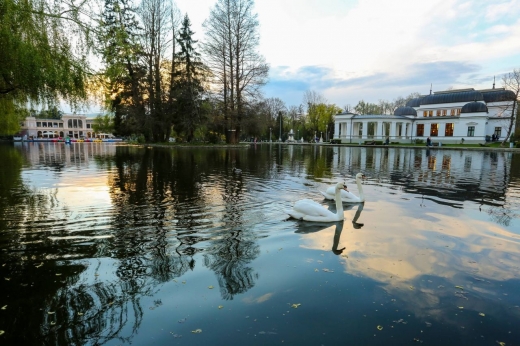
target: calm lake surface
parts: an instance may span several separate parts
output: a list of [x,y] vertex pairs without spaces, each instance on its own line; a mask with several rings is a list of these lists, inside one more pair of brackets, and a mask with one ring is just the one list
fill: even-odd
[[[363,148],[264,144],[241,148],[147,148],[101,143],[12,143],[0,145],[0,331],[0,344],[63,345],[404,345],[520,345],[520,153],[431,149]],[[285,212],[299,199],[310,198],[334,210],[334,203],[323,200],[319,192],[338,181],[346,181],[350,191],[359,194],[353,177],[360,171],[367,175],[363,187],[367,201],[363,204],[344,204],[345,221],[325,224],[288,220]],[[234,175],[233,166],[243,171]]]

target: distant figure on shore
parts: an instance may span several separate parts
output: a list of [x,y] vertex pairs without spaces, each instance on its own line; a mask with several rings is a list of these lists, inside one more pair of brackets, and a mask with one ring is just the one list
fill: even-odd
[[428,137],[426,141],[426,146],[430,147],[432,146],[432,142],[430,137]]
[[389,145],[389,137],[387,136],[385,140],[384,145]]

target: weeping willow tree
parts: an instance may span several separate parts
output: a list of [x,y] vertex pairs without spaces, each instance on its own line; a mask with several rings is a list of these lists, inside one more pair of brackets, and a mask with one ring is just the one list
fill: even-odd
[[86,98],[86,88],[89,67],[87,61],[88,48],[90,44],[87,12],[82,12],[82,6],[85,2],[78,4],[68,4],[61,0],[0,0],[0,134],[13,134],[19,130],[19,121],[29,103],[48,106],[55,105],[62,100],[76,107]]

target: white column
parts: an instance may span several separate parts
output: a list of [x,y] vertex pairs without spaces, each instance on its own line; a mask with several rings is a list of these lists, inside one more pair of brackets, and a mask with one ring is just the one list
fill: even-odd
[[368,126],[368,122],[364,121],[362,123],[362,139],[366,139],[367,138]]
[[340,123],[336,121],[334,125],[334,133],[333,138],[335,139],[339,139],[340,137],[339,132],[340,132],[339,130],[341,125],[343,125],[343,123]]
[[391,139],[395,139],[397,135],[396,131],[397,127],[397,122],[393,120],[391,123],[390,130],[390,137]]

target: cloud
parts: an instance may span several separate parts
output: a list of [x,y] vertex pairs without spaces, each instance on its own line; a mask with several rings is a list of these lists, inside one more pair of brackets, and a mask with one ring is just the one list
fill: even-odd
[[[406,96],[413,92],[425,93],[431,84],[435,85],[435,90],[440,90],[447,87],[457,85],[458,81],[467,79],[466,75],[472,76],[470,79],[480,82],[486,81],[485,78],[478,79],[481,67],[474,63],[461,61],[439,61],[411,64],[404,73],[397,71],[382,71],[362,76],[340,77],[338,72],[331,68],[320,66],[306,66],[293,70],[288,67],[276,68],[272,70],[270,83],[265,87],[266,97],[277,97],[282,92],[291,91],[288,105],[296,105],[300,103],[306,90],[314,90],[320,92],[330,102],[338,105],[349,104],[354,105],[362,99],[369,102],[376,102],[380,99],[392,100],[400,96]],[[403,94],[396,91],[409,90]],[[486,79],[491,84],[491,79]]]

